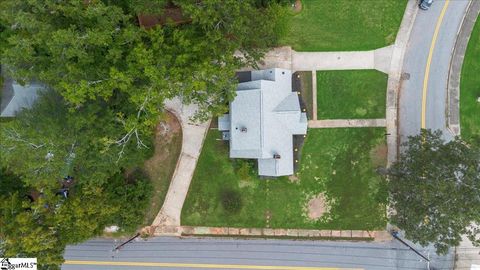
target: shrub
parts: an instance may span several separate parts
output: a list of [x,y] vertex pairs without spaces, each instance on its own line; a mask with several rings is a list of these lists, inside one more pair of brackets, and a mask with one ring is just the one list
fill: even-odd
[[239,212],[241,210],[242,206],[242,200],[241,195],[238,190],[228,189],[224,189],[223,191],[222,189],[220,196],[222,204],[223,207],[226,212],[230,214],[235,214]]
[[120,210],[118,214],[112,219],[112,224],[118,225],[125,232],[133,232],[141,225],[144,218],[145,213],[152,192],[152,185],[145,173],[141,169],[136,169],[126,177],[122,174],[118,174],[110,179],[107,189],[108,195],[113,205],[118,206]]

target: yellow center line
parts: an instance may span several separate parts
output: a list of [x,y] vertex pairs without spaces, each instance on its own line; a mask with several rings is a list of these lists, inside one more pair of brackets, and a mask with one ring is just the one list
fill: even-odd
[[319,267],[306,267],[284,266],[273,266],[251,265],[244,265],[222,264],[204,264],[182,263],[171,263],[149,262],[132,262],[110,261],[88,261],[70,260],[66,260],[63,264],[70,265],[80,265],[113,266],[128,266],[151,267],[159,267],[182,268],[197,268],[220,269],[247,269],[270,270],[364,270],[359,268],[353,268]]
[[423,85],[422,105],[421,118],[421,128],[424,129],[426,128],[426,108],[428,84],[430,69],[431,63],[436,42],[439,30],[445,14],[450,1],[451,0],[446,0],[440,15],[437,21],[435,29],[430,48],[426,66],[425,71]]

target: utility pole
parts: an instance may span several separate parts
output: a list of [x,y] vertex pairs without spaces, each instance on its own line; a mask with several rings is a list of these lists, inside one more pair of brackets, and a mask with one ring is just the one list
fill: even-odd
[[140,236],[140,233],[137,233],[137,234],[121,244],[114,248],[113,251],[116,251],[120,249],[125,245],[129,243],[139,236]]
[[[429,266],[430,261],[430,259],[426,257],[415,249],[410,245],[403,240],[398,237],[398,233],[397,231],[393,231],[392,233],[391,231],[391,235],[396,239],[413,251],[418,255],[424,259],[428,263]],[[430,268],[428,265],[429,269],[431,269]]]

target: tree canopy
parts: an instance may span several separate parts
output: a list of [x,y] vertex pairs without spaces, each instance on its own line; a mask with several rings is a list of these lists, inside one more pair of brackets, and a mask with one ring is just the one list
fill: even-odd
[[421,134],[410,138],[404,145],[405,149],[398,162],[393,165],[389,172],[390,179],[389,184],[391,204],[394,211],[390,221],[406,232],[407,238],[424,245],[431,243],[435,245],[438,253],[446,253],[449,247],[455,246],[460,243],[462,235],[466,235],[475,244],[480,245],[480,150],[473,145],[469,145],[458,138],[448,142],[443,141],[441,131],[423,130]]
[[[146,30],[138,26],[135,12],[143,1],[110,1],[74,1],[60,2],[53,0],[18,1],[6,0],[1,3],[0,14],[10,30],[1,62],[6,65],[11,76],[20,81],[39,80],[58,92],[74,107],[79,107],[91,100],[111,98],[115,91],[123,92],[126,101],[138,107],[139,114],[125,115],[127,129],[140,123],[150,125],[165,99],[179,96],[187,103],[195,102],[201,106],[200,115],[207,116],[225,111],[227,102],[232,99],[235,87],[234,71],[242,65],[258,60],[267,47],[275,42],[275,15],[267,8],[257,9],[254,1],[218,0],[190,1],[185,0],[173,1],[192,20],[190,24],[179,26],[169,25],[159,26]],[[246,54],[246,62],[233,56],[236,50]],[[162,5],[164,1],[158,1],[151,4]]]

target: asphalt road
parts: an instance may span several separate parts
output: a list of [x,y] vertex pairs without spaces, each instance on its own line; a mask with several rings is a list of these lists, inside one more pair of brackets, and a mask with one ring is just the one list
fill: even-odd
[[[318,269],[376,269],[380,270],[401,269],[426,269],[427,263],[401,243],[396,240],[384,243],[333,241],[267,240],[262,239],[252,240],[242,240],[211,238],[163,238],[135,241],[126,245],[120,251],[112,252],[113,248],[120,243],[110,239],[98,239],[89,241],[76,246],[68,246],[65,253],[66,264],[62,266],[62,270],[115,269],[259,269],[283,269],[287,270]],[[426,257],[430,251],[432,265],[437,269],[453,269],[453,256],[438,257],[429,249],[419,249]],[[98,265],[103,263],[107,265]]]
[[[446,129],[446,108],[448,71],[457,33],[466,10],[468,0],[436,0],[428,11],[419,10],[415,21],[407,48],[403,68],[403,80],[400,92],[399,107],[399,129],[400,141],[404,142],[408,136],[418,134],[422,125],[422,108],[424,112],[424,128],[443,131],[445,139],[449,140],[454,136]],[[422,99],[425,94],[425,101],[422,107]]]

